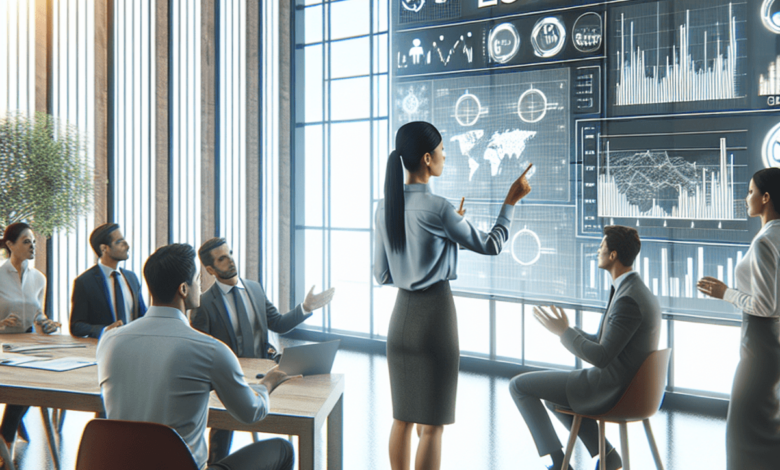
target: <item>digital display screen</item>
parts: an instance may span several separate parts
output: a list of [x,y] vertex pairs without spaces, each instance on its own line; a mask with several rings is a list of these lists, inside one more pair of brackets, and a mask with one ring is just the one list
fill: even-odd
[[509,240],[500,256],[488,257],[461,250],[455,290],[539,300],[556,300],[584,306],[605,306],[609,293],[610,275],[597,267],[596,255],[604,226],[615,224],[636,227],[644,243],[634,268],[668,312],[734,318],[739,314],[729,304],[702,297],[694,288],[699,278],[711,275],[734,287],[734,270],[760,227],[760,220],[748,218],[744,199],[751,176],[760,169],[780,164],[780,0],[685,0],[592,2],[472,0],[396,0],[392,3],[391,114],[393,132],[408,121],[431,121],[442,133],[447,159],[443,176],[431,180],[431,190],[456,204],[465,196],[468,219],[481,230],[490,231],[511,182],[531,163],[532,193],[516,207]]

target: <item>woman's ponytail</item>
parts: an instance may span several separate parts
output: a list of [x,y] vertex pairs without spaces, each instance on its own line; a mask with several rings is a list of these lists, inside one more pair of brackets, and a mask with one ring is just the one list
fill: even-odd
[[403,181],[403,169],[401,156],[398,150],[393,150],[388,158],[387,162],[384,191],[385,201],[385,224],[390,245],[392,251],[397,252],[404,252],[406,241],[405,222],[405,205]]
[[427,153],[433,152],[442,141],[441,134],[431,123],[419,121],[413,121],[405,124],[398,129],[395,140],[395,149],[390,155],[387,162],[384,192],[385,224],[390,247],[393,252],[404,253],[406,244],[404,181],[404,168],[411,172],[417,171],[422,157]]

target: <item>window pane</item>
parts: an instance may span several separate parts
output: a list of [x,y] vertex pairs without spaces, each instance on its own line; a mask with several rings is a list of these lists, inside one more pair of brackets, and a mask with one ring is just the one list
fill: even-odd
[[[559,338],[544,328],[534,316],[532,305],[525,305],[525,334],[524,338],[526,343],[525,352],[527,362],[574,367],[575,363],[575,356],[565,348],[561,343]],[[570,323],[574,323],[574,311],[564,309],[569,318]]]
[[306,46],[304,50],[305,60],[305,89],[302,97],[304,101],[305,109],[305,122],[319,122],[323,121],[323,78],[322,45]]
[[370,291],[371,267],[369,237],[369,232],[354,232],[332,231],[331,236],[331,249],[330,264],[332,284],[336,289],[336,293],[331,304],[331,328],[345,330],[369,334],[370,325]]
[[[304,237],[304,262],[305,268],[303,289],[298,289],[298,292],[303,292],[304,297],[311,287],[315,285],[315,292],[321,292],[325,288],[323,280],[323,232],[320,230],[306,230],[297,232]],[[311,317],[307,319],[305,323],[314,327],[321,328],[323,324],[323,311],[326,309],[319,309],[314,311]],[[303,298],[295,300],[302,302]]]
[[305,193],[305,218],[304,223],[308,226],[322,226],[325,198],[323,194],[323,148],[322,141],[323,137],[321,124],[316,126],[307,126],[304,131],[305,133],[305,178],[300,190]]
[[388,22],[389,14],[388,12],[389,2],[385,0],[374,0],[375,28],[375,33],[377,32],[388,31]]
[[375,86],[376,91],[375,94],[378,106],[378,110],[375,112],[378,117],[388,117],[388,75],[381,75],[377,77],[378,85]]
[[374,38],[374,73],[387,73],[388,69],[388,54],[389,50],[388,45],[388,34],[382,34]]
[[522,359],[522,348],[523,340],[522,317],[523,307],[521,303],[500,302],[496,302],[496,354],[499,356]]
[[[384,185],[384,177],[386,169],[387,159],[391,150],[388,143],[388,122],[384,120],[374,122],[374,128],[375,160],[373,194],[374,199],[379,199],[383,197]],[[375,214],[375,207],[372,213]]]
[[[370,193],[370,126],[368,121],[362,122],[335,124],[331,125],[331,153],[330,162],[331,194],[330,198],[331,208],[331,226],[342,228],[369,228],[372,219]],[[367,251],[360,256],[368,256],[371,254]]]
[[370,19],[369,12],[369,0],[347,0],[347,1],[331,3],[331,39],[338,39],[342,38],[369,34]]
[[368,38],[360,38],[344,41],[339,41],[331,43],[331,78],[339,78],[362,75],[367,75],[370,73],[369,66],[370,51]]
[[454,297],[458,320],[458,327],[460,348],[462,352],[474,352],[478,353],[489,354],[490,350],[490,332],[489,301],[482,299],[476,299],[456,296]]
[[374,334],[386,337],[388,332],[389,324],[392,313],[394,307],[398,289],[391,286],[382,286],[373,288],[373,303],[374,325]]
[[305,26],[305,43],[322,42],[323,40],[323,33],[322,29],[323,23],[323,19],[322,15],[323,9],[322,5],[312,7],[304,8]]
[[740,327],[734,327],[678,321],[674,323],[674,387],[679,387],[723,393],[730,393],[734,374],[739,357],[741,331]]
[[331,81],[331,118],[334,120],[343,120],[368,118],[370,113],[370,99],[369,77]]

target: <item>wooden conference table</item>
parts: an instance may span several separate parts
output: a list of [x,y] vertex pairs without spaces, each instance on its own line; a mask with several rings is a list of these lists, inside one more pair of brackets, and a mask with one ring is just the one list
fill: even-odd
[[[342,466],[343,405],[344,377],[338,374],[303,377],[281,384],[271,395],[271,412],[264,420],[249,425],[238,422],[227,411],[213,392],[210,401],[208,426],[220,429],[299,436],[299,444],[296,456],[301,470],[314,470],[318,451],[317,447],[324,424],[327,420],[327,469],[340,470]],[[91,366],[64,372],[55,372],[18,367],[0,366],[0,403],[90,412],[103,412],[103,407],[97,375],[97,366]],[[84,344],[83,348],[54,349],[30,354],[36,355],[51,355],[55,357],[83,357],[95,360],[97,340],[60,335],[42,335],[31,333],[14,335],[8,334],[0,335],[0,342],[16,344],[51,344],[55,345]],[[268,371],[274,364],[272,360],[239,358],[248,381],[256,381],[255,374]],[[50,422],[45,422],[51,448],[56,452]],[[0,446],[5,446],[0,438]]]

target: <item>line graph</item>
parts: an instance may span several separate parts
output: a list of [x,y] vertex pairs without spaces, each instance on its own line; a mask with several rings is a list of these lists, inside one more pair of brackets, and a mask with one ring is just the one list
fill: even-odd
[[734,192],[734,154],[728,155],[727,138],[719,138],[719,161],[717,167],[690,162],[681,157],[670,155],[670,151],[610,152],[608,140],[602,156],[604,163],[598,184],[599,217],[650,218],[667,218],[697,220],[744,220],[744,211],[735,210],[736,202]]

